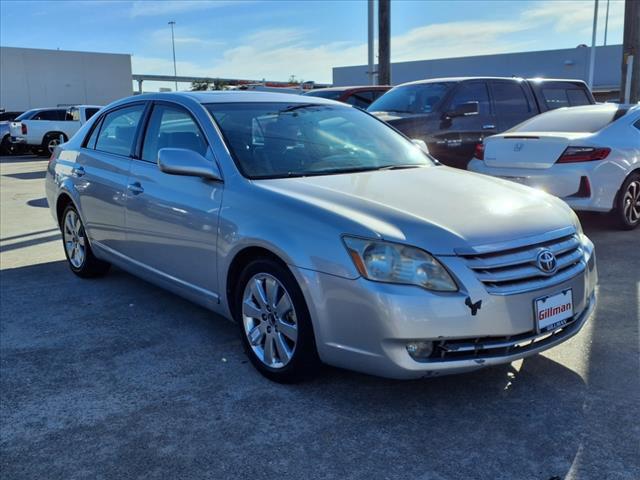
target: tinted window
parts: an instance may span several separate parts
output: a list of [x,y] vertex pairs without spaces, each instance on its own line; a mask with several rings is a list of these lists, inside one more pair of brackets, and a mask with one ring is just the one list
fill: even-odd
[[88,120],[100,110],[97,108],[86,108],[85,111],[86,120]]
[[264,178],[336,174],[357,171],[366,171],[397,165],[409,165],[422,166],[433,165],[427,156],[411,142],[383,123],[357,109],[338,105],[320,105],[277,103],[244,103],[228,104],[218,103],[207,106],[223,133],[225,140],[242,172],[252,178]]
[[360,92],[356,92],[352,94],[346,99],[346,103],[353,105],[360,108],[365,109],[372,103],[373,97],[372,92],[368,91],[364,91]]
[[553,111],[541,114],[530,119],[513,128],[510,132],[580,132],[591,133],[599,131],[609,124],[625,115],[628,110],[613,104],[608,104],[592,108],[586,108],[579,107]]
[[305,95],[318,97],[336,100],[343,94],[343,91],[337,90],[327,90],[319,89],[317,90],[313,90],[309,92],[305,93]]
[[634,125],[639,131],[640,129],[640,120],[639,120],[635,122]]
[[527,113],[531,112],[531,107],[522,86],[519,82],[514,82],[494,82],[493,87],[494,101],[496,109],[496,114],[514,114]]
[[98,119],[94,125],[91,132],[89,137],[87,138],[85,142],[85,146],[86,148],[95,149],[95,145],[96,143],[97,137],[100,131],[100,125],[102,121],[102,119]]
[[583,90],[577,89],[570,89],[566,91],[569,102],[571,106],[587,105],[591,103],[586,94]]
[[122,155],[129,156],[132,149],[136,131],[139,122],[144,108],[144,105],[136,105],[115,110],[105,116],[96,143],[96,150]]
[[163,105],[155,105],[147,129],[143,146],[142,159],[156,163],[159,150],[163,148],[181,148],[195,151],[204,156],[206,153],[207,145],[199,128],[191,116],[182,108]]
[[35,108],[34,110],[30,110],[23,113],[17,117],[16,118],[15,120],[18,121],[31,119],[35,114],[36,112]]
[[45,110],[35,114],[32,118],[32,120],[36,120],[55,121],[64,120],[66,115],[66,110]]
[[367,111],[376,112],[383,111],[405,113],[429,113],[433,112],[453,83],[439,83],[411,84],[397,87],[392,89],[387,92],[377,100],[371,104]]
[[465,103],[472,102],[478,102],[479,114],[487,114],[490,112],[489,101],[489,97],[486,83],[482,82],[466,82],[461,84],[456,91],[450,105],[450,110],[454,110]]
[[12,121],[22,114],[20,113],[22,112],[2,112],[4,113],[0,113],[0,121]]

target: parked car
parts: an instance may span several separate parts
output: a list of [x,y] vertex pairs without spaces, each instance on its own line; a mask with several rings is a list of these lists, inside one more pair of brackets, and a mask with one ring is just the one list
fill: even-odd
[[24,112],[16,112],[12,111],[8,112],[4,111],[0,111],[0,155],[7,155],[15,153],[10,139],[10,122],[23,113]]
[[561,107],[596,103],[585,83],[579,80],[566,80],[477,77],[462,77],[425,80],[403,84],[393,88],[370,106],[369,111],[410,137],[425,140],[430,152],[440,161],[448,165],[464,169],[473,156],[475,145],[487,136],[505,131],[519,123],[542,112]]
[[365,109],[370,106],[372,102],[376,100],[391,88],[390,86],[379,85],[377,86],[370,85],[366,86],[331,87],[327,88],[316,89],[306,92],[304,95],[329,99],[338,101],[350,104],[362,109]]
[[500,135],[489,137],[476,149],[476,158],[470,162],[469,169],[478,172],[511,180],[542,189],[561,198],[576,210],[602,212],[610,212],[624,230],[636,228],[640,223],[640,105],[599,104],[588,106],[558,109],[530,119]]
[[279,381],[294,381],[311,374],[320,362],[392,378],[412,378],[471,370],[529,356],[565,341],[579,331],[594,311],[597,274],[593,244],[583,233],[575,213],[558,198],[511,182],[442,166],[397,131],[358,108],[317,97],[256,92],[187,92],[172,94],[146,94],[115,102],[93,118],[68,142],[55,150],[46,172],[46,195],[53,215],[62,230],[64,250],[71,270],[81,278],[104,274],[112,263],[237,321],[242,341],[254,366],[267,377]]
[[85,105],[80,105],[68,108],[54,108],[30,110],[19,117],[10,125],[11,139],[12,143],[38,154],[50,155],[58,144],[68,141],[84,123],[100,110],[101,106]]

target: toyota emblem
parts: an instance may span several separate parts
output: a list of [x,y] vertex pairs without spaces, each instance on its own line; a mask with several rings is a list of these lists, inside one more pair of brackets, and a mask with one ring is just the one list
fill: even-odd
[[548,275],[551,275],[555,273],[557,269],[557,260],[554,254],[548,249],[543,249],[537,254],[536,264],[539,270]]

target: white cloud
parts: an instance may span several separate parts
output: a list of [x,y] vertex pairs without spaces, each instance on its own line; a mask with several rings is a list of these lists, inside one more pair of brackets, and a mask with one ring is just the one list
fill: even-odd
[[242,0],[207,0],[153,1],[139,0],[132,3],[130,13],[131,17],[146,16],[154,16],[178,14],[192,11],[203,10],[214,8],[218,8],[233,5],[237,5]]

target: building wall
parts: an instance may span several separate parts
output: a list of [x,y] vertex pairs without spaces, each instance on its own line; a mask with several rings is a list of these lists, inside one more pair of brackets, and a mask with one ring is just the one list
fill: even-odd
[[[410,81],[430,78],[464,76],[515,76],[529,78],[536,77],[581,79],[587,82],[590,48],[581,47],[569,49],[528,52],[453,58],[393,63],[391,67],[392,81],[394,85]],[[604,89],[619,88],[621,71],[622,45],[596,46],[596,56],[594,82],[594,89]],[[337,86],[368,84],[367,65],[333,68],[333,83]]]
[[86,104],[105,105],[117,99],[132,95],[132,75],[130,55],[20,48],[0,47],[0,107],[9,110],[24,110],[32,108],[62,106],[77,104]]

